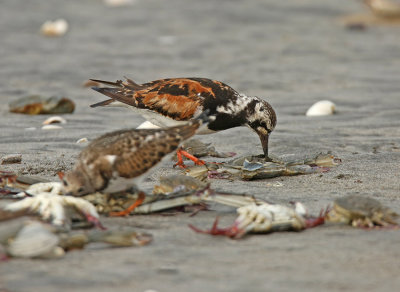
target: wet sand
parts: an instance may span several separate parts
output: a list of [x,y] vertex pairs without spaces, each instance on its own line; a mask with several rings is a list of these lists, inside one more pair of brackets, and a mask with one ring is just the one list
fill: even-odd
[[[126,75],[139,83],[167,77],[207,77],[225,82],[242,93],[263,97],[272,104],[278,114],[278,124],[270,140],[270,152],[277,155],[292,153],[310,153],[330,151],[342,159],[343,164],[327,173],[248,182],[213,180],[211,185],[218,190],[244,192],[278,203],[300,200],[315,214],[338,197],[349,194],[358,194],[371,196],[400,212],[399,160],[400,156],[400,48],[400,27],[369,27],[365,30],[346,30],[338,20],[341,16],[366,10],[358,1],[251,1],[228,1],[138,0],[129,7],[107,7],[99,0],[65,1],[32,1],[15,0],[3,2],[0,12],[0,34],[2,42],[0,54],[0,155],[19,153],[23,155],[21,164],[1,166],[1,169],[42,176],[55,180],[57,171],[71,169],[81,148],[74,142],[83,137],[92,139],[103,133],[118,129],[138,126],[144,120],[126,109],[93,109],[88,106],[101,100],[103,96],[81,85],[89,78],[116,80]],[[212,210],[190,218],[188,213],[171,216],[154,215],[123,218],[103,218],[106,226],[126,225],[154,234],[154,243],[142,248],[96,249],[70,252],[62,260],[35,260],[15,259],[0,264],[0,291],[186,291],[395,291],[400,286],[399,231],[356,230],[345,226],[326,226],[297,233],[289,232],[249,236],[239,241],[197,234],[187,227],[188,223],[204,228],[209,227],[218,213],[221,217],[221,226],[228,226],[235,218],[234,209],[214,205]],[[39,130],[46,116],[28,116],[9,113],[7,103],[28,94],[62,95],[73,99],[78,107],[73,114],[64,116],[68,121],[59,132]],[[258,137],[246,128],[239,128],[199,138],[206,142],[212,142],[219,151],[236,151],[238,155],[262,152]],[[63,17],[70,23],[70,30],[63,38],[45,38],[37,32],[44,21]],[[337,114],[329,117],[309,118],[303,115],[312,103],[327,98],[337,104]],[[159,173],[173,173],[170,163],[166,161]],[[150,179],[142,187],[149,192],[156,181]],[[24,130],[30,127],[37,127],[32,131]]]

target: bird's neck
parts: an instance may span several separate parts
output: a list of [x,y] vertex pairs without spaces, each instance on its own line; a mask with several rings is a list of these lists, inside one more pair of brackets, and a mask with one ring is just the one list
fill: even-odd
[[219,105],[216,109],[216,119],[214,122],[210,123],[209,128],[216,131],[235,127],[242,126],[246,126],[248,123],[248,117],[251,113],[252,109],[254,111],[255,104],[258,102],[256,97],[249,97],[245,95],[241,94],[237,94],[234,98],[230,99],[227,103]]

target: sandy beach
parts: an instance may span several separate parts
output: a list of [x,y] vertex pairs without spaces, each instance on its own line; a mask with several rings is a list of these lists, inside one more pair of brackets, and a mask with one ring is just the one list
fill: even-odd
[[[371,196],[400,213],[400,26],[368,26],[364,29],[348,30],[338,20],[341,16],[368,10],[360,2],[344,0],[332,1],[255,1],[137,0],[126,6],[111,7],[98,0],[64,1],[36,1],[8,0],[1,3],[0,18],[0,156],[17,153],[22,155],[22,164],[1,165],[0,169],[57,180],[56,172],[71,170],[82,147],[75,142],[84,136],[90,140],[104,133],[123,128],[134,128],[145,120],[127,109],[109,108],[89,108],[90,104],[103,100],[103,96],[81,85],[90,78],[116,80],[126,76],[140,83],[168,77],[205,77],[222,81],[241,92],[265,98],[276,109],[278,124],[270,139],[270,152],[274,154],[308,154],[330,151],[342,160],[342,164],[326,173],[246,182],[239,181],[211,180],[212,187],[219,190],[242,192],[277,203],[303,202],[314,215],[338,197],[350,194]],[[266,235],[251,235],[241,240],[197,234],[188,228],[189,223],[207,229],[219,214],[222,226],[228,226],[236,218],[235,209],[213,205],[212,210],[189,217],[188,212],[166,217],[160,214],[101,219],[106,226],[129,226],[154,235],[151,245],[138,248],[99,249],[93,248],[70,252],[61,260],[39,260],[15,259],[0,263],[0,291],[116,291],[324,291],[397,291],[400,286],[400,230],[362,230],[344,226],[324,226],[299,232],[285,232]],[[62,130],[41,130],[41,124],[48,116],[32,116],[9,113],[8,103],[30,94],[65,96],[76,102],[76,112],[64,116],[67,121]],[[220,151],[235,151],[238,155],[263,153],[257,135],[246,128],[237,128],[199,138],[211,143]],[[71,26],[65,36],[52,38],[40,35],[39,30],[44,21],[65,18]],[[336,104],[337,114],[330,116],[309,118],[304,113],[318,100],[330,100]],[[180,172],[172,168],[172,162],[165,162],[157,174]],[[149,193],[157,180],[155,175],[141,187]]]

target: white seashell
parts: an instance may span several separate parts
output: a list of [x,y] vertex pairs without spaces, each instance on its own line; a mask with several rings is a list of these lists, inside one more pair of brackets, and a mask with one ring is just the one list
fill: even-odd
[[334,103],[330,101],[326,100],[321,101],[317,102],[310,107],[306,113],[306,116],[317,116],[332,115],[335,111],[336,107]]
[[66,20],[62,19],[58,19],[54,21],[46,21],[41,27],[40,31],[43,35],[48,36],[61,36],[65,34],[67,32],[68,28],[68,24]]
[[115,6],[113,7],[122,6],[129,5],[134,3],[134,0],[104,0],[104,3],[109,6]]
[[67,121],[63,118],[59,116],[52,116],[54,117],[50,117],[47,119],[41,124],[46,125],[57,123],[65,124]]
[[11,256],[28,258],[33,257],[38,257],[45,256],[52,253],[57,246],[59,239],[56,235],[52,233],[42,224],[38,222],[32,222],[22,228],[14,239],[10,241],[7,251]]
[[136,129],[159,129],[160,127],[156,125],[155,125],[149,121],[146,121],[144,122],[137,127]]
[[45,125],[40,129],[45,130],[57,130],[62,129],[62,127],[57,125]]
[[87,138],[85,137],[83,138],[82,138],[76,141],[77,144],[80,144],[89,142]]

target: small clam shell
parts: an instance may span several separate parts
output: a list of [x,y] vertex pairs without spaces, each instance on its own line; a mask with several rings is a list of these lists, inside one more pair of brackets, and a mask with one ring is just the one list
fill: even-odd
[[88,141],[89,140],[85,137],[83,138],[82,138],[76,141],[77,144],[87,143]]
[[75,103],[68,98],[60,96],[54,96],[48,97],[36,95],[29,95],[31,96],[26,96],[9,103],[10,112],[17,113],[34,115],[41,114],[50,114],[71,113],[75,110]]
[[22,159],[22,154],[8,154],[10,155],[6,155],[2,157],[1,157],[0,161],[2,165],[5,164],[10,164],[21,163]]
[[54,37],[55,36],[61,36],[65,34],[68,30],[68,23],[66,20],[62,19],[58,19],[54,21],[46,21],[41,27],[40,31],[43,35],[48,36]]
[[46,125],[59,123],[64,124],[68,122],[63,118],[59,116],[52,116],[45,120],[45,121],[41,124]]
[[57,125],[45,125],[40,129],[45,130],[57,130],[62,129],[62,127]]
[[134,3],[134,0],[103,0],[106,5],[109,6],[113,6],[115,7],[129,5]]
[[[55,248],[56,248],[59,241],[58,237],[47,229],[46,229],[44,225],[38,222],[33,222],[23,227],[14,239],[10,241],[8,248],[8,252],[11,256],[18,257],[23,257],[27,258],[34,257],[39,257],[51,255],[55,252]],[[57,250],[55,255],[59,255],[61,253]]]
[[324,100],[316,103],[311,106],[306,113],[306,116],[317,116],[332,115],[335,111],[336,107],[334,103],[330,101],[326,100]]

